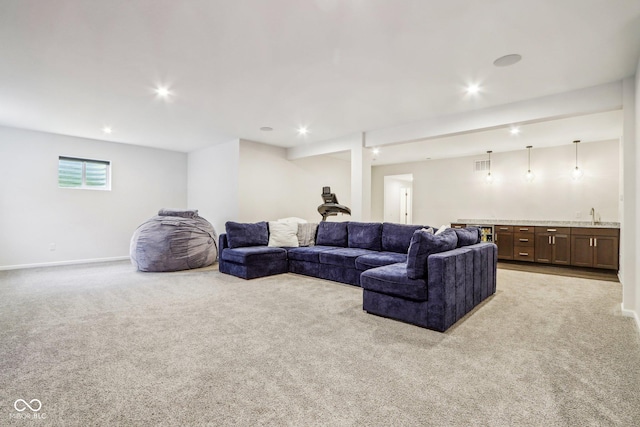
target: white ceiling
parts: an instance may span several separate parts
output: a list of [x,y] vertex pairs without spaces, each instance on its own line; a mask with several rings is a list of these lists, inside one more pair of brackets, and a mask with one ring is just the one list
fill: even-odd
[[[640,0],[461,0],[439,1],[415,0],[181,0],[0,0],[0,125],[184,151],[241,138],[287,147],[306,144],[437,116],[468,111],[611,82],[634,74],[640,53]],[[445,139],[429,141],[418,155],[425,157],[451,156],[442,151],[466,152],[463,135],[459,146]],[[497,57],[518,52],[524,59],[511,67],[497,68],[492,63]],[[157,98],[152,90],[158,85],[168,85],[173,94],[168,102]],[[481,84],[482,92],[474,98],[464,94],[464,86],[472,82]],[[310,134],[304,138],[296,135],[297,126],[308,125]],[[503,136],[496,129],[479,135],[488,138]],[[527,133],[521,134],[519,145],[529,145]],[[104,125],[114,128],[110,136],[101,132]],[[272,126],[273,132],[259,131],[261,126]],[[535,138],[531,146],[545,143]]]

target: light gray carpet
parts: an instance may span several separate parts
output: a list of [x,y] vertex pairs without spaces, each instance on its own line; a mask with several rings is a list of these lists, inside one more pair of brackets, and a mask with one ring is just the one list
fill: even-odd
[[[247,281],[218,273],[217,267],[177,273],[139,273],[125,262],[0,272],[0,425],[213,425],[370,426],[640,426],[640,338],[632,319],[620,316],[621,287],[619,283],[498,270],[498,293],[443,334],[367,314],[361,310],[361,288],[289,274]],[[18,419],[14,404],[17,399],[41,400],[40,420]]]

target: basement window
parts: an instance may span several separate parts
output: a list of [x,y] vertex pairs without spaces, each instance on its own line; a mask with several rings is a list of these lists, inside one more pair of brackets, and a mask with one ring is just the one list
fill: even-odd
[[110,162],[108,161],[87,159],[59,156],[58,173],[58,182],[59,188],[84,189],[110,190]]

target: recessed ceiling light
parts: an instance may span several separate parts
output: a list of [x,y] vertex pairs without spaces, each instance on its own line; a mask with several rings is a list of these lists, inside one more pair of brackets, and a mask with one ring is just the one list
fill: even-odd
[[156,88],[155,91],[158,96],[162,98],[168,98],[171,93],[168,88],[163,86],[160,86]]
[[518,62],[522,59],[522,56],[518,54],[510,54],[506,55],[496,59],[493,63],[495,66],[500,67],[504,67],[512,65]]
[[378,148],[373,148],[372,152],[374,155],[378,155],[380,153],[380,149]]
[[102,132],[106,134],[111,134],[113,130],[112,129],[110,126],[105,126],[102,128]]
[[268,126],[267,126],[260,127],[260,130],[263,131],[272,131],[273,129],[273,128]]
[[471,84],[469,85],[468,85],[466,90],[468,94],[472,95],[477,94],[480,90],[480,86],[477,84]]
[[510,131],[511,135],[518,135],[520,132],[520,128],[518,127],[511,127]]
[[298,134],[302,136],[306,135],[308,134],[308,130],[307,127],[303,126],[302,126],[298,128]]

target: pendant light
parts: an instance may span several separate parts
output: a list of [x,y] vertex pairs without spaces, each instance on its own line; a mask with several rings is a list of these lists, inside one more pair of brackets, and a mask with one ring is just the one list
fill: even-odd
[[578,166],[578,145],[580,142],[580,140],[574,140],[573,142],[575,145],[575,168],[572,172],[572,177],[574,180],[578,180],[583,176],[583,172]]
[[531,150],[532,146],[527,146],[528,154],[528,170],[525,176],[525,178],[528,182],[532,182],[534,180],[535,176],[533,172],[532,173],[530,164],[531,156]]
[[493,177],[491,174],[491,155],[492,151],[490,150],[487,151],[488,157],[489,169],[488,173],[486,177],[486,181],[489,183],[493,182]]

